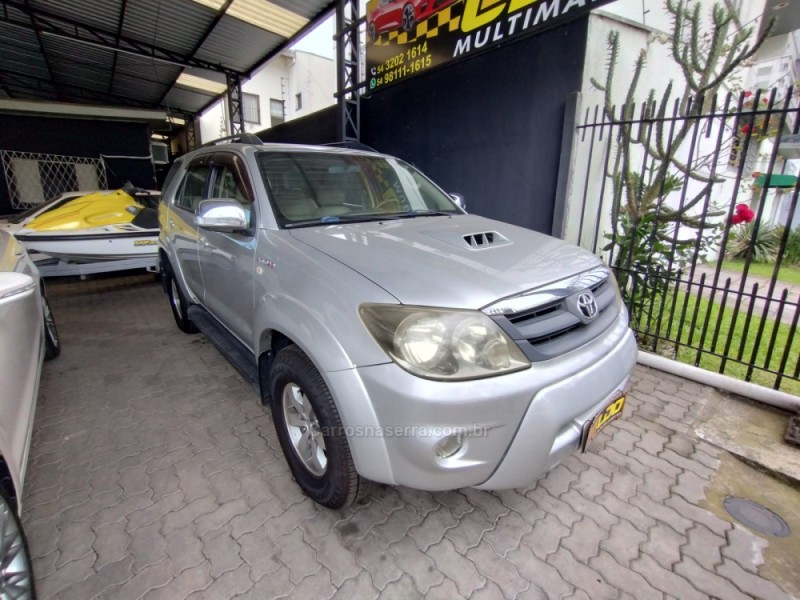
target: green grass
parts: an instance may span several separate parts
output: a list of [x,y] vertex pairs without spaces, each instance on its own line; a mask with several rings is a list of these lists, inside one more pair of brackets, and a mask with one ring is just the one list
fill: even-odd
[[[743,348],[742,358],[743,362],[750,362],[762,318],[754,315],[748,324],[746,320],[746,307],[741,310],[732,324],[733,304],[729,303],[723,310],[718,336],[715,345],[713,334],[717,326],[721,305],[697,298],[693,293],[688,298],[685,292],[671,292],[665,306],[659,335],[664,338],[669,330],[669,338],[680,343],[660,341],[657,352],[675,358],[680,362],[694,365],[706,317],[710,315],[708,331],[703,342],[703,350],[724,355],[727,341],[731,335],[731,344],[727,356],[735,359]],[[776,338],[767,368],[780,372],[780,365],[789,337],[790,325],[765,318],[764,329],[756,354],[755,364],[763,369],[771,343],[773,333],[777,325]],[[784,373],[793,376],[800,354],[800,330],[792,338]],[[727,359],[723,373],[745,382],[748,366]],[[773,389],[776,376],[758,368],[754,368],[750,381]],[[698,366],[714,372],[720,372],[722,358],[703,352]],[[782,377],[779,390],[800,396],[800,381]],[[653,351],[652,338],[645,333],[638,334],[642,350]],[[675,311],[670,320],[671,302],[675,297]],[[686,306],[684,324],[680,323],[684,302]],[[655,334],[656,327],[654,321],[650,324],[649,332]],[[644,330],[645,323],[643,318],[639,330]],[[656,309],[653,313],[654,320],[659,316]],[[694,329],[691,323],[697,314]],[[677,346],[677,358],[674,352]]]
[[[800,285],[800,266],[796,265],[790,265],[786,266],[782,266],[779,272],[778,277],[779,281],[789,284],[796,284]],[[773,274],[774,265],[769,263],[751,263],[748,273],[754,275],[771,279]],[[722,269],[742,273],[744,266],[744,261],[738,260],[729,260],[723,262]]]

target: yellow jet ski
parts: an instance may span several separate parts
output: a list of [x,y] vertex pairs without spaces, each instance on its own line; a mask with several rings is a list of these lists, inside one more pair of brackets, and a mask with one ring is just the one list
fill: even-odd
[[73,193],[65,194],[43,205],[17,216],[17,223],[10,222],[4,228],[13,230],[15,237],[31,251],[74,262],[90,262],[152,257],[157,256],[159,229],[157,207],[157,200],[152,193],[136,192],[131,188],[116,190],[77,194]]

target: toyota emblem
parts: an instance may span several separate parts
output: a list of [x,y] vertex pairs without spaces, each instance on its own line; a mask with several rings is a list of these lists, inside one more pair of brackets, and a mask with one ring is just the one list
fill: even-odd
[[580,293],[577,299],[577,307],[582,316],[590,320],[596,317],[598,312],[598,308],[594,297],[590,292]]

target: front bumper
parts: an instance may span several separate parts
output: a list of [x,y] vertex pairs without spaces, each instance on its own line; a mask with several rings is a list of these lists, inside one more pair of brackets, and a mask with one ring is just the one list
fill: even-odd
[[[392,363],[326,373],[326,379],[339,408],[357,469],[362,476],[380,482],[428,490],[440,490],[473,487],[503,489],[528,485],[579,446],[582,427],[616,391],[624,388],[636,361],[636,343],[623,312],[606,333],[580,349],[550,360],[534,364],[527,370],[507,375],[467,382],[442,382],[426,380],[410,374]],[[450,458],[438,458],[434,448],[442,438],[463,431],[463,447]]]

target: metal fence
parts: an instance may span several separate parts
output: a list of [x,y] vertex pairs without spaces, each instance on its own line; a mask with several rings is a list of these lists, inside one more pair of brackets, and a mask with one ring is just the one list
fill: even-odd
[[775,90],[673,102],[668,108],[654,101],[638,106],[587,109],[575,135],[565,237],[601,255],[615,270],[641,349],[734,377],[800,395],[800,340],[796,330],[800,313],[800,217],[797,213],[800,111],[795,90]]
[[12,209],[32,208],[67,191],[75,191],[107,189],[107,182],[105,164],[102,158],[92,158],[0,150],[0,157]]

